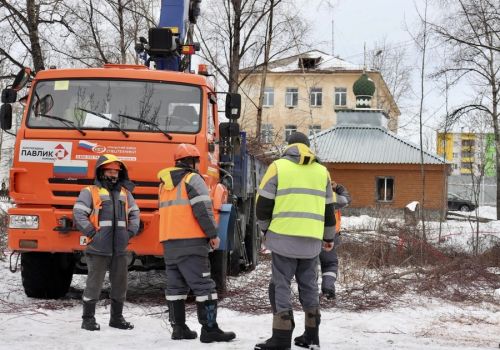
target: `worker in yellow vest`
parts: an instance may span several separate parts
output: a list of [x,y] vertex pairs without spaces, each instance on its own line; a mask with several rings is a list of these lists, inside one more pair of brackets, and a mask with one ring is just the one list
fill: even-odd
[[125,320],[122,313],[127,290],[128,266],[126,249],[130,239],[139,233],[140,222],[139,209],[131,193],[134,187],[133,183],[129,180],[127,166],[113,154],[104,154],[97,159],[94,185],[82,189],[73,208],[73,214],[75,225],[87,238],[87,245],[85,254],[88,271],[86,286],[82,296],[83,302],[82,328],[91,331],[98,331],[100,327],[95,318],[95,308],[100,295],[106,272],[108,269],[111,286],[111,314],[109,326],[121,329],[133,329],[133,325]]
[[340,232],[341,226],[341,214],[340,209],[348,206],[351,202],[351,195],[345,187],[333,181],[331,183],[333,191],[335,193],[333,206],[335,211],[336,221],[336,231],[334,241],[334,247],[330,252],[322,251],[320,254],[320,261],[322,276],[321,290],[323,295],[328,299],[335,299],[335,283],[337,279],[338,271],[338,257],[337,253],[341,240]]
[[328,170],[317,161],[315,154],[311,151],[307,135],[297,132],[289,136],[288,145],[281,158],[271,164],[265,174],[259,187],[256,205],[256,212],[260,229],[264,231],[265,246],[272,252],[272,274],[269,289],[269,297],[273,312],[272,338],[255,346],[254,350],[278,350],[291,348],[291,344],[294,322],[291,299],[291,281],[294,276],[298,284],[299,298],[305,313],[305,340],[308,344],[307,349],[311,345],[319,346],[319,326],[320,322],[319,293],[317,281],[317,272],[318,256],[322,249],[332,250],[335,231],[335,220],[333,208],[333,194]]
[[217,324],[217,298],[216,286],[210,274],[209,248],[217,249],[220,243],[212,206],[212,202],[206,185],[203,178],[198,172],[200,154],[197,148],[189,144],[180,144],[174,153],[175,166],[163,169],[157,174],[160,180],[159,195],[159,210],[160,216],[159,239],[163,246],[166,269],[167,283],[165,294],[169,309],[169,319],[173,330],[171,338],[176,340],[185,339],[193,339],[197,338],[197,333],[189,329],[185,322],[185,302],[190,288],[196,298],[197,306],[198,322],[202,325],[200,341],[204,343],[219,342],[226,342],[235,338],[235,333],[222,331]]

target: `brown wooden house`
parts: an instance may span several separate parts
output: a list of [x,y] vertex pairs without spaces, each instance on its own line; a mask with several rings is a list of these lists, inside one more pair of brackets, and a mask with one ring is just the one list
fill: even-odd
[[363,109],[337,111],[338,122],[336,126],[314,136],[311,143],[320,160],[329,170],[333,180],[346,186],[352,195],[352,203],[345,213],[349,215],[372,214],[383,209],[387,212],[393,211],[397,214],[403,214],[403,209],[414,200],[422,203],[423,192],[423,207],[427,215],[434,218],[443,217],[447,204],[447,178],[449,170],[449,164],[437,155],[427,152],[423,152],[423,173],[425,177],[425,188],[422,192],[422,178],[421,153],[419,147],[387,130],[387,117],[381,110]]

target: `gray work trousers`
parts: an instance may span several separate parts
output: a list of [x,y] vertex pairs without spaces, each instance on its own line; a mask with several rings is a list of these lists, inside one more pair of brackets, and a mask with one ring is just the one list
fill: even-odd
[[125,301],[126,297],[128,282],[128,274],[127,255],[114,256],[104,256],[86,253],[86,259],[88,270],[88,274],[85,289],[83,293],[83,301],[98,301],[102,289],[102,285],[105,277],[106,271],[109,270],[109,277],[111,286],[110,297],[111,299],[122,303]]
[[291,281],[294,275],[298,285],[299,299],[303,309],[308,310],[319,307],[319,294],[317,282],[317,264],[318,258],[305,259],[291,258],[280,255],[272,252],[272,273],[271,282],[269,286],[269,296],[271,305],[274,313],[280,313],[284,311],[289,311],[293,309],[291,298]]
[[334,289],[334,286],[337,279],[339,262],[337,252],[338,248],[341,243],[341,239],[339,234],[335,234],[334,241],[334,248],[329,252],[322,250],[319,256],[322,275],[322,284],[321,286],[322,290],[329,290]]
[[210,270],[210,265],[208,256],[194,255],[188,255],[177,258],[174,262],[165,258],[167,285],[165,295],[167,300],[171,300],[186,299],[190,288],[198,302],[217,299],[216,285],[211,277]]

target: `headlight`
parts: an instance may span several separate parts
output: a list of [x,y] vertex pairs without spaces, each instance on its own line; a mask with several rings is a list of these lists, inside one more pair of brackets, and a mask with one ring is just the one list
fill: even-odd
[[30,215],[10,215],[9,218],[9,228],[16,229],[38,229],[39,225],[39,218],[38,216]]

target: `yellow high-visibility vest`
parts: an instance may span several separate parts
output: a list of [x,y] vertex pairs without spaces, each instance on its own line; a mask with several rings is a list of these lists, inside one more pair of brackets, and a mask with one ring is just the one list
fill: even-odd
[[277,167],[278,185],[272,217],[269,230],[275,233],[284,235],[315,238],[322,240],[324,232],[324,222],[326,195],[326,187],[329,180],[327,169],[318,163],[314,162],[311,164],[297,164],[286,159],[280,159],[274,162]]

